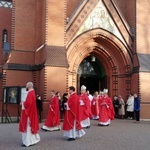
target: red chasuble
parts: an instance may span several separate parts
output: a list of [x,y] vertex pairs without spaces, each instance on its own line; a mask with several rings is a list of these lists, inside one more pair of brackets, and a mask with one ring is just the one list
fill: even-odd
[[[81,120],[82,121],[88,118],[91,118],[92,116],[91,110],[90,101],[87,95],[88,94],[83,93],[85,94],[81,94],[80,97],[80,106]],[[83,101],[83,105],[82,102],[81,101]]]
[[[109,119],[112,120],[114,119],[114,109],[112,103],[112,101],[110,97],[106,96],[107,97],[103,97],[99,99],[99,122],[107,122]],[[103,103],[107,103],[105,104],[103,106]]]
[[46,121],[44,125],[48,127],[52,127],[60,125],[60,116],[59,105],[59,101],[57,97],[55,96],[51,98],[49,102],[49,110],[48,115]]
[[93,98],[93,99],[91,103],[91,110],[93,115],[95,116],[99,116],[99,108],[98,99],[99,101],[98,97],[96,98],[97,97]]
[[26,100],[24,103],[24,108],[26,109],[22,110],[21,115],[19,126],[19,131],[22,132],[26,132],[27,126],[27,119],[29,118],[31,130],[32,133],[35,134],[38,132],[39,128],[38,117],[36,105],[36,99],[35,92],[34,90],[30,90],[27,95]]
[[79,109],[80,105],[79,101],[79,97],[76,93],[72,93],[74,94],[71,94],[67,102],[68,103],[68,107],[69,109],[65,111],[65,114],[63,126],[63,130],[69,130],[73,129],[74,125],[74,120],[76,124],[76,130],[81,130],[82,128],[81,124],[80,123],[80,118]]

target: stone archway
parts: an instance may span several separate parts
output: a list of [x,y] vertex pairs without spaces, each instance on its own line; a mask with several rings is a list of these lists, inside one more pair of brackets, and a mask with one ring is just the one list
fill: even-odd
[[67,56],[69,65],[68,72],[68,86],[72,85],[76,87],[77,87],[77,71],[79,66],[83,59],[84,59],[90,55],[95,55],[102,62],[106,72],[108,78],[107,82],[107,86],[109,90],[109,93],[111,96],[121,94],[125,96],[128,95],[131,90],[131,81],[132,63],[132,59],[130,51],[125,46],[118,38],[104,30],[100,29],[94,29],[89,31],[88,31],[77,37],[67,46]]

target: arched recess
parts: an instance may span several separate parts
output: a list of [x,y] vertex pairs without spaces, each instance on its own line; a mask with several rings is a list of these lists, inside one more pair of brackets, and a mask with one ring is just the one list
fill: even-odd
[[73,40],[67,47],[67,57],[69,65],[68,72],[68,86],[72,85],[76,87],[77,89],[77,73],[79,66],[82,61],[82,60],[91,55],[94,55],[102,62],[107,74],[108,80],[107,86],[109,90],[109,94],[112,96],[117,94],[121,94],[125,96],[125,93],[128,94],[131,92],[131,77],[133,65],[132,62],[132,56],[130,52],[119,39],[110,33],[104,30],[100,29],[92,29],[80,35]]

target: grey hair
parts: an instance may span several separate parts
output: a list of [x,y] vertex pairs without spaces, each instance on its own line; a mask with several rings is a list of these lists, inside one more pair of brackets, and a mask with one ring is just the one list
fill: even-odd
[[33,83],[31,82],[29,82],[25,85],[29,88],[33,88]]

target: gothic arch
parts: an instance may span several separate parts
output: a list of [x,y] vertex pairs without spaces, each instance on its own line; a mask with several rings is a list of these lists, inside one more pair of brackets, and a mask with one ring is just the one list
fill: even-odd
[[[83,59],[92,54],[96,56],[103,63],[105,70],[106,68],[106,73],[109,79],[108,87],[111,92],[110,94],[113,95],[118,94],[119,86],[119,85],[124,84],[128,81],[129,82],[130,82],[131,74],[133,66],[132,63],[132,57],[128,50],[120,40],[116,37],[110,33],[104,30],[100,29],[92,29],[80,35],[73,40],[67,47],[67,56],[69,65],[68,72],[68,84],[76,87],[77,85],[77,71],[79,66]],[[125,89],[126,89],[130,90],[131,85],[127,84],[129,85],[125,85]]]

